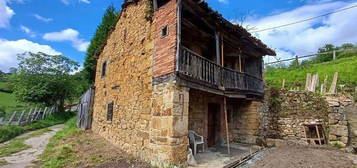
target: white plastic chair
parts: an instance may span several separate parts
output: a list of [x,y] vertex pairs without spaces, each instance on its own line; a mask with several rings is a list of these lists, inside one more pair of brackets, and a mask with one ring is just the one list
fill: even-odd
[[197,153],[197,147],[198,145],[202,145],[202,150],[204,153],[204,140],[203,136],[198,135],[196,132],[192,131],[188,131],[188,135],[190,143],[191,144],[192,144],[194,149],[193,152],[194,150],[194,155],[198,154]]

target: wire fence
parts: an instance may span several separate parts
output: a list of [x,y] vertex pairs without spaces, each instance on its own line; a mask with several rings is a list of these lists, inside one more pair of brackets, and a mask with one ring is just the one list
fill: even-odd
[[37,108],[32,108],[28,110],[23,110],[22,112],[16,111],[10,114],[6,114],[5,116],[0,117],[0,125],[15,125],[22,126],[30,124],[39,120],[45,119],[46,118],[52,115],[58,111],[56,107],[54,106],[51,107]]
[[270,66],[275,64],[279,64],[281,63],[295,61],[297,64],[298,65],[304,60],[310,59],[314,57],[316,57],[320,55],[331,54],[332,60],[338,59],[337,58],[339,53],[349,51],[353,52],[357,52],[357,49],[338,49],[340,50],[335,50],[327,52],[317,53],[308,55],[300,56],[296,56],[292,58],[284,59],[281,60],[277,59],[277,60],[272,62],[268,62],[263,65],[268,66]]

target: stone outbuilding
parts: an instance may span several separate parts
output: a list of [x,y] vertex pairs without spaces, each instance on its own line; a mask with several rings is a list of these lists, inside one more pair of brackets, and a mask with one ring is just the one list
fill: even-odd
[[262,75],[263,63],[262,57],[266,55],[275,55],[274,51],[270,49],[240,26],[231,23],[208,7],[207,3],[201,0],[125,0],[119,19],[104,48],[98,59],[95,81],[95,93],[92,126],[93,131],[104,137],[114,144],[128,152],[158,165],[187,165],[186,161],[189,149],[188,130],[192,130],[204,137],[206,148],[232,142],[241,142],[254,143],[259,127],[258,115],[257,111],[260,106],[264,91],[264,84]]

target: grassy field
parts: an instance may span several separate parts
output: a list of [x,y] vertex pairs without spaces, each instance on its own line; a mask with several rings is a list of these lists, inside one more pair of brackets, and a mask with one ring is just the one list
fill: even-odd
[[[0,91],[0,108],[5,110],[6,113],[11,113],[15,111],[19,111],[24,109],[27,108],[23,103],[19,103],[16,99],[15,95],[11,93],[5,92]],[[0,82],[0,89],[7,89],[7,85],[6,82]]]
[[287,80],[286,81],[285,86],[288,88],[293,87],[297,87],[304,88],[305,86],[306,77],[307,73],[318,73],[320,78],[320,84],[324,79],[326,74],[328,77],[328,85],[330,85],[335,72],[339,72],[338,85],[344,84],[348,87],[353,88],[357,86],[357,56],[353,56],[355,57],[344,58],[320,64],[316,64],[306,67],[300,69],[296,69],[290,70],[286,68],[284,69],[280,68],[276,69],[269,69],[265,74],[265,79],[269,86],[274,87],[281,87],[283,79]]

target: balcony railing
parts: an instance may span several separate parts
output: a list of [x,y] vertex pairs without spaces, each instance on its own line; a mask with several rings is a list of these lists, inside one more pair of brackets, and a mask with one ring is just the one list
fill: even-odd
[[260,93],[264,91],[262,79],[242,72],[238,72],[221,66],[203,57],[184,47],[183,46],[180,52],[179,63],[179,73],[199,81],[203,82],[208,83],[217,87],[223,87],[226,89],[236,90],[243,91],[248,91]]

